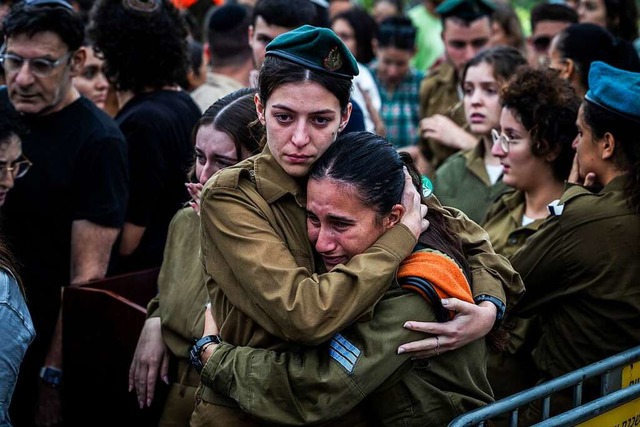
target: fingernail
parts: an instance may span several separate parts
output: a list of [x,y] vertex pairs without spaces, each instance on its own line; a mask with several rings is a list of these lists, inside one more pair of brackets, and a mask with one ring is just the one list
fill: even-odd
[[442,299],[441,302],[443,306],[449,305],[449,300],[447,299]]
[[168,376],[165,376],[164,375],[163,380],[165,383],[166,384],[167,384],[168,386],[169,382]]
[[205,306],[205,308],[209,309],[211,308],[211,304],[209,301]]
[[147,402],[147,407],[150,407],[151,405],[151,399],[148,399]]
[[406,328],[410,329],[412,326],[413,325],[409,322],[407,322],[402,326],[405,328]]
[[406,351],[403,347],[399,347],[397,350],[397,354],[402,354],[406,352]]

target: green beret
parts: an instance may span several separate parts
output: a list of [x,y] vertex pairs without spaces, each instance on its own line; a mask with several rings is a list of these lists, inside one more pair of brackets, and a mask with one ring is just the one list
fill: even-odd
[[266,47],[266,56],[274,56],[282,58],[317,71],[323,72],[337,77],[350,79],[359,73],[357,62],[349,50],[340,39],[332,30],[308,25],[304,25],[298,28],[280,35],[273,39]]
[[632,72],[619,69],[600,61],[596,61],[591,64],[589,75],[589,86],[590,88],[585,96],[586,100],[609,111],[636,122],[640,122],[640,73]]
[[494,3],[489,0],[446,0],[438,6],[435,11],[443,19],[451,17],[459,18],[467,22],[471,22],[482,17],[492,15],[495,9]]

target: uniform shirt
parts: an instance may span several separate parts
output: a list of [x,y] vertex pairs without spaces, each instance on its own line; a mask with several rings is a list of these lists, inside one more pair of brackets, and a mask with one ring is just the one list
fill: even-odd
[[[458,79],[455,70],[451,64],[445,62],[440,65],[429,73],[423,80],[420,86],[420,119],[425,118],[437,114],[441,114],[446,116],[453,120],[456,124],[462,127],[466,127],[466,120],[461,100],[461,95],[458,89]],[[458,150],[443,145],[438,142],[431,139],[423,139],[421,142],[421,147],[435,169],[448,157]]]
[[203,113],[217,100],[234,91],[243,88],[243,85],[239,82],[232,78],[218,73],[214,73],[209,71],[205,82],[190,93],[191,97]]
[[434,183],[434,192],[442,203],[447,206],[451,206],[461,210],[475,222],[480,223],[491,205],[498,197],[510,188],[500,178],[495,184],[491,184],[484,161],[485,147],[481,139],[473,149],[457,153],[447,159],[436,172]]
[[564,208],[560,216],[549,216],[541,227],[511,259],[513,265],[522,276],[528,290],[514,311],[525,316],[538,313],[541,321],[542,335],[533,353],[534,359],[544,378],[556,377],[640,344],[640,329],[637,322],[640,317],[640,293],[638,283],[640,273],[640,216],[629,207],[624,189],[626,178],[623,174],[609,182],[600,193],[593,194],[578,186],[569,188],[561,198]]
[[204,306],[208,301],[204,278],[204,272],[199,258],[200,220],[196,212],[190,207],[186,207],[177,212],[170,225],[163,261],[158,280],[158,295],[152,299],[147,308],[148,317],[161,317],[163,339],[174,356],[184,361],[188,361],[188,353],[195,337],[200,337],[204,328]]
[[544,219],[537,219],[525,226],[521,225],[525,209],[525,195],[523,191],[516,190],[505,194],[490,207],[482,224],[483,228],[487,231],[494,249],[497,253],[509,258],[524,244],[526,239],[535,233],[544,221]]
[[15,386],[23,357],[28,347],[35,337],[35,331],[30,314],[18,283],[12,274],[0,268],[0,426],[11,426],[9,415],[9,406]]
[[377,63],[371,64],[371,70],[379,90],[381,101],[381,105],[380,116],[384,123],[386,132],[386,137],[397,148],[414,145],[418,143],[419,107],[419,95],[420,83],[424,76],[423,72],[410,68],[407,74],[399,84],[391,91],[377,76]]

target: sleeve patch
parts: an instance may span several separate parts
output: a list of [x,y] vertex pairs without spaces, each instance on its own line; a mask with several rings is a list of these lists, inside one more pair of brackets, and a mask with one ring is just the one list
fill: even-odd
[[359,357],[362,352],[358,348],[340,334],[338,333],[330,340],[330,354],[331,358],[344,368],[348,373],[352,373]]

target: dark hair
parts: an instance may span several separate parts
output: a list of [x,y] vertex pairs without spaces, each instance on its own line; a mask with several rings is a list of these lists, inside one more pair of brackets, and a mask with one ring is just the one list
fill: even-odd
[[84,37],[85,27],[81,16],[77,13],[65,7],[52,5],[31,6],[22,1],[13,6],[11,10],[4,20],[1,27],[4,35],[7,38],[23,34],[31,38],[36,34],[48,31],[52,32],[58,35],[63,42],[68,46],[69,51],[74,51],[81,47]]
[[568,23],[578,23],[578,13],[572,8],[561,4],[541,3],[532,8],[530,19],[531,31],[534,32],[537,24],[542,21],[567,22]]
[[604,0],[607,18],[607,28],[615,36],[627,41],[632,42],[638,37],[638,27],[637,23],[638,17],[638,12],[635,0]]
[[571,59],[580,77],[580,82],[585,91],[589,89],[588,76],[591,64],[595,61],[602,61],[618,68],[636,72],[640,71],[640,59],[631,43],[614,37],[609,31],[597,25],[588,23],[574,24],[566,28],[558,34],[555,46],[563,59]]
[[11,252],[5,243],[3,238],[0,237],[0,269],[3,269],[8,272],[14,276],[17,282],[23,297],[27,298],[26,297],[25,290],[21,281],[20,277],[18,273],[17,265],[16,261]]
[[481,51],[469,61],[465,65],[462,75],[462,80],[464,83],[468,69],[473,66],[477,66],[483,63],[488,64],[492,66],[494,78],[506,81],[514,74],[519,67],[527,64],[526,59],[520,51],[512,47],[502,46],[495,46]]
[[[391,143],[382,137],[368,132],[352,132],[340,136],[314,164],[309,172],[309,180],[319,180],[328,178],[354,187],[358,199],[366,206],[371,206],[380,218],[390,213],[394,205],[401,203],[404,186],[404,178],[403,167],[406,165],[412,176],[414,185],[422,193],[420,176],[407,153],[398,153]],[[428,247],[441,251],[451,257],[460,265],[471,285],[471,274],[459,239],[448,227],[441,208],[432,203],[430,198],[422,201],[429,206],[428,216],[430,227],[420,236],[419,241]]]
[[492,21],[500,25],[506,36],[512,40],[510,46],[522,50],[525,48],[525,39],[520,20],[512,6],[507,3],[495,2],[495,10],[492,16]]
[[14,135],[21,139],[27,132],[27,130],[20,115],[12,108],[7,105],[3,106],[0,105],[0,145],[7,143],[10,137]]
[[270,25],[274,25],[290,29],[293,29],[306,24],[312,24],[316,23],[318,12],[314,3],[308,0],[258,0],[254,7],[251,19],[251,25],[255,26],[257,17],[260,16]]
[[403,50],[412,50],[415,48],[417,31],[408,17],[399,15],[386,18],[379,25],[377,35],[378,45],[380,48],[391,47]]
[[183,19],[169,0],[150,0],[144,4],[153,5],[154,9],[148,11],[137,9],[133,4],[135,0],[98,0],[92,12],[92,22],[88,32],[95,43],[95,49],[103,55],[105,60],[105,76],[120,90],[130,90],[138,94],[149,88],[158,89],[164,86],[178,84],[187,73],[188,65],[186,36],[187,32]]
[[[234,142],[236,149],[236,159],[243,159],[243,151],[248,153],[255,154],[262,148],[262,141],[264,134],[264,128],[258,119],[254,101],[255,88],[243,88],[230,93],[214,102],[203,114],[194,127],[191,134],[192,145],[195,146],[197,133],[201,127],[210,125],[220,131],[227,133]],[[190,178],[195,179],[195,163],[189,173]]]
[[366,64],[370,62],[375,58],[375,54],[373,50],[373,40],[376,36],[377,28],[376,22],[366,10],[357,6],[355,6],[350,9],[340,13],[334,16],[331,21],[332,26],[339,19],[345,20],[350,25],[354,32],[354,36],[356,41],[356,52],[352,52],[359,63]]
[[346,111],[351,95],[352,81],[348,79],[337,77],[305,67],[299,64],[277,57],[267,55],[259,73],[258,84],[259,89],[258,92],[262,104],[266,106],[267,101],[273,92],[282,85],[292,83],[311,81],[319,84],[333,94],[339,101],[342,112]]
[[226,5],[217,9],[209,18],[207,24],[207,36],[211,58],[211,64],[217,67],[221,66],[236,65],[241,64],[252,58],[252,52],[249,44],[248,35],[248,28],[250,24],[251,14],[248,6],[236,5]]
[[556,157],[551,163],[552,170],[555,178],[562,181],[567,178],[572,165],[574,154],[572,143],[577,133],[575,123],[580,103],[580,99],[568,82],[560,78],[554,70],[544,69],[533,69],[525,67],[518,70],[501,91],[502,102],[504,107],[509,109],[529,133],[531,137],[531,152],[538,157],[542,157],[550,153],[557,153]]
[[636,213],[640,213],[640,144],[636,141],[640,133],[640,123],[629,119],[585,100],[583,104],[584,122],[591,130],[595,138],[600,139],[604,137],[605,133],[611,133],[615,139],[615,148],[612,159],[617,167],[628,172],[628,180],[625,188],[628,198],[629,205]]

